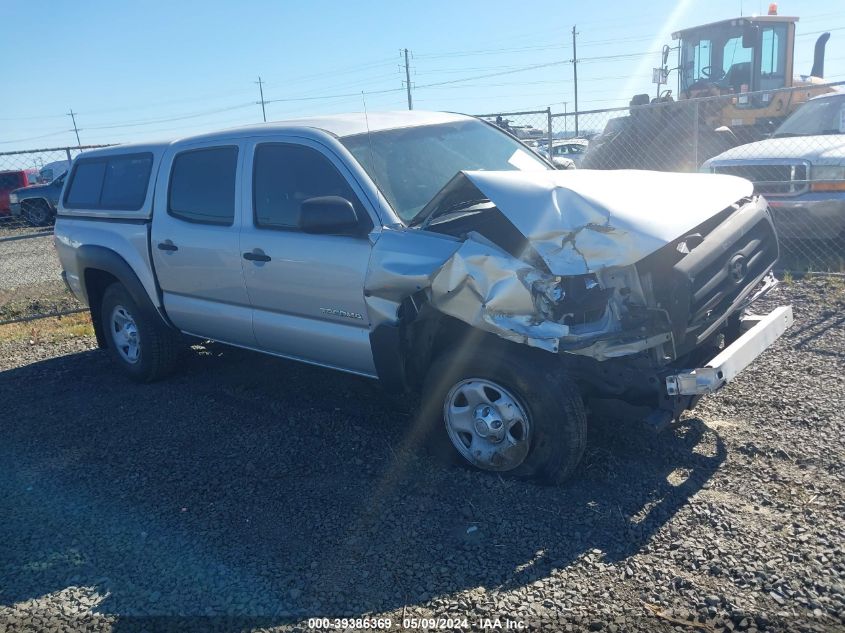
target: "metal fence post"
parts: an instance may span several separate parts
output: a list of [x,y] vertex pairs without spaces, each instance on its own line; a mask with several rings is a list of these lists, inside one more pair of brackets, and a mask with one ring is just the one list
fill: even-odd
[[70,163],[72,160],[70,150],[69,148],[65,148],[65,150],[68,162]]
[[549,105],[546,112],[547,116],[548,145],[549,160],[553,160],[552,155],[553,128],[553,124],[551,108]]
[[693,125],[693,162],[695,171],[698,171],[699,161],[698,159],[699,155],[699,102],[695,99],[693,102],[693,118],[694,116]]

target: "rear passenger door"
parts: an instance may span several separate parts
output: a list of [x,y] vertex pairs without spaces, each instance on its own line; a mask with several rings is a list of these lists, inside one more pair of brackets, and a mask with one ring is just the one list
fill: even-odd
[[[322,144],[304,139],[280,139],[255,140],[248,149],[245,184],[251,189],[244,191],[244,224],[240,240],[246,284],[252,304],[255,336],[260,348],[285,356],[368,375],[375,373],[369,338],[369,319],[362,291],[371,251],[368,233],[374,226],[372,210],[362,204],[363,193],[341,160]],[[356,235],[303,233],[297,228],[297,221],[303,200],[322,196],[339,196],[351,202],[358,216],[360,228]]]
[[242,346],[255,347],[251,318],[251,310],[244,282],[239,245],[241,225],[239,178],[243,154],[242,144],[238,141],[214,142],[173,148],[163,160],[156,194],[151,244],[152,255],[166,313],[177,327],[189,333]]

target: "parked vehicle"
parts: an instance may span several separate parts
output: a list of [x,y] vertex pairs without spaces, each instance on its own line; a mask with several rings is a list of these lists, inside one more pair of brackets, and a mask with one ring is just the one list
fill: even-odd
[[826,239],[845,234],[845,93],[839,92],[816,97],[805,103],[781,124],[771,138],[731,149],[705,162],[704,169],[716,173],[737,175],[752,180],[757,192],[765,195],[770,203],[780,235],[787,238]]
[[54,221],[60,196],[65,179],[66,171],[50,182],[45,184],[33,185],[12,191],[9,196],[11,216],[22,216],[31,226],[48,226]]
[[247,127],[164,143],[91,150],[75,160],[59,206],[54,239],[70,290],[90,307],[97,340],[128,375],[142,382],[160,378],[175,367],[182,333],[378,379],[389,392],[422,392],[417,431],[441,438],[452,454],[479,468],[552,481],[566,479],[584,453],[586,406],[605,399],[630,406],[658,428],[731,380],[792,323],[791,307],[784,306],[761,318],[743,312],[776,283],[770,272],[779,250],[767,205],[747,181],[730,176],[641,172],[561,171],[491,124],[461,115],[415,111],[337,116]]
[[[768,15],[743,16],[684,29],[671,34],[678,46],[663,46],[662,73],[668,76],[670,70],[678,70],[680,93],[676,102],[669,89],[652,98],[647,94],[635,94],[630,101],[629,116],[617,117],[591,144],[582,166],[592,169],[657,169],[671,171],[696,171],[701,162],[734,146],[762,139],[770,134],[773,128],[811,97],[831,91],[824,78],[825,49],[831,33],[821,33],[815,41],[813,63],[808,75],[797,76],[795,62],[797,17],[779,16],[776,3],[771,3]],[[671,69],[668,58],[672,50],[678,51],[677,65]]]
[[63,160],[59,161],[54,161],[46,164],[40,168],[38,181],[40,184],[49,183],[57,179],[62,174],[68,171],[71,163],[69,160]]
[[[551,158],[558,168],[568,169],[580,167],[583,158],[589,143],[586,139],[561,139],[552,141],[552,147]],[[548,142],[539,148],[540,153],[547,158],[549,157]]]
[[16,170],[0,171],[0,216],[9,215],[11,210],[10,205],[10,193],[19,188],[24,187],[37,182],[37,171],[31,170]]

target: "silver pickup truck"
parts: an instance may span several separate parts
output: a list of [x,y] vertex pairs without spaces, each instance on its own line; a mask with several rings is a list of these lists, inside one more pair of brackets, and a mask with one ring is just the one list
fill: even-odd
[[773,287],[778,244],[767,205],[746,180],[726,175],[558,170],[506,132],[475,118],[445,113],[403,112],[329,117],[241,128],[164,143],[114,147],[85,153],[74,161],[60,200],[54,238],[68,287],[90,307],[97,341],[132,378],[147,382],[174,369],[186,334],[378,379],[391,393],[421,393],[416,432],[440,441],[456,456],[480,468],[561,482],[575,469],[584,449],[588,409],[609,401],[624,421],[641,418],[656,428],[677,418],[703,395],[721,388],[786,330],[793,320],[789,305],[761,317],[747,314],[750,304]]

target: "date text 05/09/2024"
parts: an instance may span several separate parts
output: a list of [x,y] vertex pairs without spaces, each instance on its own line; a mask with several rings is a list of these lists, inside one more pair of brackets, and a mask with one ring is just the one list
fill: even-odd
[[[401,619],[401,630],[419,630],[424,631],[466,629],[471,626],[476,629],[521,631],[527,629],[526,622],[505,618],[481,618],[471,620],[465,617],[447,617],[417,618],[410,617]],[[386,631],[395,630],[400,623],[389,618],[308,618],[308,628],[314,630],[348,630],[352,629],[363,630],[382,630]]]

